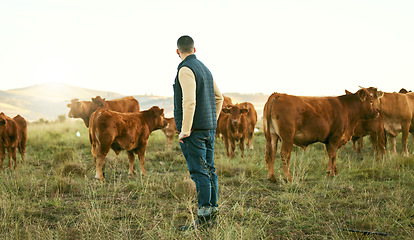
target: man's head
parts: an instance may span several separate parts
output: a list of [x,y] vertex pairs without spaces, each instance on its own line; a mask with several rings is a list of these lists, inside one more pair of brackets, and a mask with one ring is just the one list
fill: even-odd
[[195,53],[194,42],[192,38],[190,36],[184,35],[185,36],[181,36],[177,41],[177,53],[182,59],[184,55],[185,56],[184,59],[187,56]]

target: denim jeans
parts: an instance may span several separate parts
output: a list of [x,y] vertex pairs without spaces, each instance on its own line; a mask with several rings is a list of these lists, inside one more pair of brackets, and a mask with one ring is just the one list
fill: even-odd
[[215,172],[214,161],[214,152],[215,130],[196,130],[191,133],[189,137],[183,139],[184,143],[180,143],[181,148],[186,161],[189,172],[192,179],[195,183],[197,192],[198,208],[198,215],[208,215],[217,209],[218,204],[217,203],[219,195],[218,182],[217,176]]

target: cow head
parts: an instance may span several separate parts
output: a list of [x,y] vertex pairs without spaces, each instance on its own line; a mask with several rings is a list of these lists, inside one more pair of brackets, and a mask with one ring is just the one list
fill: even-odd
[[163,128],[168,124],[166,120],[165,122],[164,115],[164,109],[161,109],[157,106],[153,106],[147,111],[150,113],[151,113],[154,120],[153,123],[152,131],[155,130]]
[[241,120],[242,114],[246,115],[249,111],[248,109],[244,108],[240,108],[237,106],[227,106],[227,107],[222,109],[223,112],[230,115],[229,118],[231,122],[233,125],[237,125]]
[[0,114],[0,134],[1,136],[3,132],[6,124],[6,116],[2,111]]
[[78,118],[82,116],[84,111],[83,106],[81,102],[79,102],[79,99],[72,99],[70,104],[66,104],[68,105],[66,106],[70,108],[69,114],[68,112],[68,117],[74,118]]
[[95,111],[97,108],[102,107],[106,107],[107,105],[107,104],[105,100],[107,99],[103,98],[103,99],[99,96],[94,97],[96,98],[91,98],[92,102],[92,106],[91,107],[92,111]]
[[362,103],[362,110],[365,114],[364,113],[364,118],[368,119],[372,119],[378,117],[379,114],[378,109],[377,107],[376,109],[374,102],[375,98],[373,94],[367,89],[365,88],[361,88],[355,93],[358,97],[359,99]]
[[380,109],[380,105],[381,99],[384,95],[384,92],[378,90],[377,88],[373,87],[368,87],[370,88],[366,88],[366,89],[370,95],[371,96],[373,97],[374,105],[374,106],[377,110]]
[[404,94],[412,92],[411,90],[409,91],[404,88],[401,88],[399,92],[400,93]]

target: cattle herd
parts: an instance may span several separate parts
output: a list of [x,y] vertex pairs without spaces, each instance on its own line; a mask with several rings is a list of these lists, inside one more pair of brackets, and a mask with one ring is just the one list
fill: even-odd
[[[385,157],[387,137],[391,144],[390,153],[396,153],[396,137],[401,131],[403,154],[408,156],[407,140],[409,133],[414,134],[414,93],[403,89],[398,92],[389,93],[380,91],[375,87],[369,88],[360,88],[355,94],[345,90],[345,95],[330,97],[310,97],[289,95],[275,92],[268,97],[263,110],[263,130],[266,140],[265,161],[268,172],[268,179],[275,180],[274,164],[278,142],[281,142],[280,153],[285,180],[292,181],[289,167],[292,149],[294,144],[304,149],[312,143],[319,142],[325,144],[328,157],[327,175],[331,177],[339,173],[336,164],[337,150],[351,140],[356,153],[361,152],[363,136],[369,135],[377,157]],[[70,109],[68,116],[74,118],[81,118],[89,129],[89,138],[91,145],[91,150],[96,169],[95,179],[104,180],[102,169],[106,156],[111,148],[117,155],[124,150],[128,153],[129,165],[129,176],[135,176],[134,168],[135,154],[138,155],[141,173],[145,175],[145,153],[150,133],[158,129],[163,131],[167,139],[167,147],[171,149],[173,138],[177,132],[174,118],[164,118],[164,109],[154,106],[147,110],[141,111],[137,99],[129,97],[107,101],[98,96],[89,101],[81,101],[74,99],[67,105]],[[224,96],[223,107],[219,116],[216,132],[216,138],[222,137],[228,158],[234,158],[237,142],[242,158],[246,147],[253,149],[254,132],[257,121],[257,113],[252,103],[246,102],[234,104],[229,97]],[[24,163],[27,134],[27,122],[20,114],[11,118],[0,112],[0,170],[7,153],[10,168],[14,159],[14,168],[17,168],[17,149]]]

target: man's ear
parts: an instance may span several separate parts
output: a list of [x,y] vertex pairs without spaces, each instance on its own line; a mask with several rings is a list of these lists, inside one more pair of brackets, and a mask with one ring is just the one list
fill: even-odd
[[179,54],[179,50],[177,49],[176,48],[176,53]]
[[193,49],[195,54],[196,51],[196,48]]

